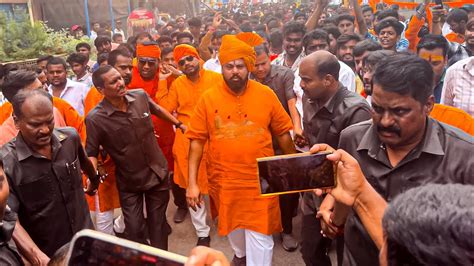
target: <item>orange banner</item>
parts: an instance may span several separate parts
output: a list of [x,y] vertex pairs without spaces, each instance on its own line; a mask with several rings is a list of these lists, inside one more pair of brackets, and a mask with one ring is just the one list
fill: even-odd
[[[379,3],[385,3],[389,5],[397,4],[398,5],[402,8],[409,9],[413,9],[417,7],[420,3],[407,2],[390,0],[384,0],[380,1],[374,0],[369,0],[369,4],[375,11],[376,4]],[[451,8],[457,8],[462,7],[465,3],[466,5],[466,1],[460,0],[461,1],[448,2],[444,2],[442,3],[447,5]],[[436,4],[432,3],[428,6],[436,6],[434,5]]]

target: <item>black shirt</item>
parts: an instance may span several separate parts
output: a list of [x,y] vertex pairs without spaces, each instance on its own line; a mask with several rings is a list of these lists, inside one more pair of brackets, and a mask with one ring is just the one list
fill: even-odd
[[116,166],[116,173],[118,189],[121,191],[132,192],[137,192],[149,189],[157,185],[161,185],[163,190],[168,189],[167,174],[167,162],[161,150],[158,145],[151,117],[151,113],[157,115],[160,111],[160,107],[150,99],[146,92],[140,89],[129,90],[125,96],[125,99],[128,105],[126,113],[118,110],[105,98],[89,113],[85,120],[87,133],[86,148],[87,154],[92,157],[97,157],[99,153],[99,146],[102,146],[107,153],[111,156]]
[[[292,71],[288,68],[283,66],[275,65],[271,65],[270,71],[263,82],[260,83],[267,86],[272,89],[277,96],[280,102],[287,113],[287,114],[291,116],[288,104],[288,100],[297,98],[293,88],[294,86],[294,75]],[[276,155],[283,154],[283,153],[278,144],[276,137],[272,136],[273,149],[274,149]],[[250,73],[250,78],[256,80],[254,75]]]
[[[370,120],[349,127],[341,133],[340,148],[345,150],[357,159],[367,180],[382,197],[389,202],[398,195],[411,188],[430,183],[444,184],[449,183],[474,184],[474,144],[473,137],[460,130],[430,118],[427,118],[426,132],[420,144],[414,149],[396,166],[392,167],[387,155],[384,144],[378,138],[375,127]],[[357,216],[353,213],[346,222],[345,233],[344,265],[378,265],[378,250],[361,223]]]
[[[325,143],[334,148],[338,146],[341,131],[351,125],[371,118],[370,109],[369,105],[363,97],[355,93],[348,90],[344,87],[341,84],[336,94],[323,106],[319,106],[317,102],[313,101],[307,97],[303,95],[303,122],[305,138],[309,141],[310,146],[319,143]],[[311,192],[304,194],[303,214],[307,215],[315,213],[320,204],[321,198],[314,195],[315,194]]]
[[13,242],[12,237],[16,222],[17,218],[17,213],[12,212],[8,205],[6,206],[5,213],[0,225],[0,265],[24,265],[16,247]]
[[52,256],[55,251],[71,240],[74,234],[83,229],[93,227],[83,189],[80,161],[86,160],[87,157],[81,144],[80,138],[75,129],[71,128],[54,129],[51,140],[52,150],[52,161],[31,150],[25,142],[20,134],[14,139],[4,145],[1,151],[4,168],[10,187],[10,193],[8,204],[13,212],[17,213],[21,224],[41,250],[48,256]]
[[[288,104],[288,100],[296,98],[296,95],[293,88],[294,86],[294,80],[295,78],[293,72],[288,68],[283,66],[275,65],[271,65],[271,69],[269,73],[265,78],[265,80],[261,83],[269,87],[274,91],[278,98],[280,102],[283,106],[286,112],[290,115]],[[251,79],[255,80],[255,76],[252,74],[250,74]]]

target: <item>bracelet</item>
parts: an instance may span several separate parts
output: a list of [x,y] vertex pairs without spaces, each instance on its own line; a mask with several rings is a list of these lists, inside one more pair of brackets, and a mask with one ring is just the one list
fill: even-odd
[[179,120],[177,124],[175,124],[176,129],[177,128],[181,128],[180,127],[183,123],[180,121]]
[[433,23],[438,23],[442,20],[432,20]]

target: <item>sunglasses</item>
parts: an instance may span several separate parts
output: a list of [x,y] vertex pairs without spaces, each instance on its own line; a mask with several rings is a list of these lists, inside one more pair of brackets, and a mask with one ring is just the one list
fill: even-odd
[[157,64],[157,60],[155,59],[140,58],[138,61],[140,62],[138,63],[144,64],[148,63],[148,65],[152,66],[156,64]]
[[193,56],[186,56],[186,57],[178,61],[179,66],[184,66],[184,65],[186,61],[191,62],[195,59],[194,58]]

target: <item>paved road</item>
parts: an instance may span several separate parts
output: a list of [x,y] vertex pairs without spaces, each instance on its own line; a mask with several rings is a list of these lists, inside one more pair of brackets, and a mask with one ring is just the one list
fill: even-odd
[[[169,251],[188,256],[191,249],[195,246],[197,239],[194,228],[188,215],[183,223],[177,224],[173,223],[173,216],[176,210],[176,207],[173,203],[172,197],[168,206],[167,217],[173,231],[169,238]],[[275,245],[273,257],[273,265],[304,265],[299,249],[293,252],[287,252],[282,248],[281,241],[278,233],[274,237]],[[218,237],[216,230],[216,226],[214,223],[211,227],[211,247],[223,251],[230,261],[234,255],[226,237]],[[301,228],[300,224],[301,216],[299,215],[293,219],[294,235],[299,241]]]

